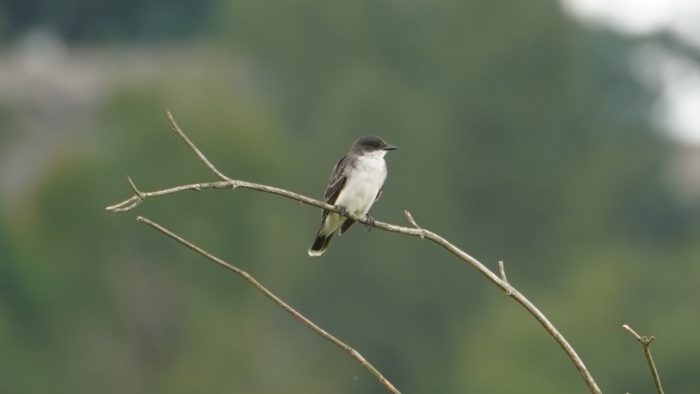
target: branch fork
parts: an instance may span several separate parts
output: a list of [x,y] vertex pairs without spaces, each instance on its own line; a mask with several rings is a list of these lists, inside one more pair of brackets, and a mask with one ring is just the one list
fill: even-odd
[[505,271],[504,264],[503,260],[499,260],[498,265],[499,263],[499,270],[501,278],[501,280],[505,283],[506,287],[504,290],[507,296],[511,296],[513,293],[514,289],[510,283],[508,282]]
[[653,358],[651,354],[650,347],[651,343],[656,339],[654,336],[641,336],[627,324],[623,324],[622,328],[629,332],[640,344],[644,353],[646,359],[658,394],[664,394],[664,391],[662,387],[659,374],[654,362]]
[[420,239],[424,239],[426,235],[425,230],[420,227],[415,220],[412,215],[408,210],[404,210],[404,214],[408,221],[415,229],[420,230],[420,234],[419,232],[418,236]]

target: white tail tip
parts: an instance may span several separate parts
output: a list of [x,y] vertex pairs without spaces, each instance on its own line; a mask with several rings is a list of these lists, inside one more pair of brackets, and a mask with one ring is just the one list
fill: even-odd
[[307,252],[309,256],[314,257],[321,256],[325,251],[326,250],[322,250],[316,251],[318,250],[313,250],[309,249]]

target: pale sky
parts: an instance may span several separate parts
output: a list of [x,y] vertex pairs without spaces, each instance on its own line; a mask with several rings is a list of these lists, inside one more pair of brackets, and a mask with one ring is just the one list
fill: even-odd
[[[593,27],[607,28],[629,35],[642,35],[663,32],[671,33],[680,40],[700,50],[700,0],[561,0],[565,10],[577,19]],[[664,128],[672,137],[684,142],[700,145],[700,70],[697,64],[660,48],[640,48],[643,54],[632,59],[632,69],[642,70],[640,75],[643,80],[660,89],[661,97],[653,116],[652,121]]]

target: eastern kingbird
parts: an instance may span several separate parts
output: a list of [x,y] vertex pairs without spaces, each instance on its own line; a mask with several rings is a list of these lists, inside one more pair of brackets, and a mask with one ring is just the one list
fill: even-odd
[[[374,202],[380,198],[387,173],[384,157],[388,151],[398,149],[396,146],[390,145],[380,138],[375,136],[364,136],[355,141],[349,152],[336,163],[325,192],[325,201],[355,215],[361,216],[366,215]],[[342,235],[354,222],[353,220],[334,212],[323,210],[321,226],[311,247],[308,251],[309,256],[320,256],[325,252],[333,235],[339,229],[338,235]]]

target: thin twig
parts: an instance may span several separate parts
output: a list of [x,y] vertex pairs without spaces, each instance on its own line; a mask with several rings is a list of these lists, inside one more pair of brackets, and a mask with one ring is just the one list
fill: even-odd
[[641,336],[627,324],[623,324],[623,328],[631,334],[641,345],[651,373],[658,394],[664,394],[664,390],[663,390],[658,372],[651,354],[650,347],[651,343],[655,340],[655,336]]
[[198,246],[145,217],[139,216],[137,220],[157,230],[220,266],[233,272],[241,277],[254,287],[258,291],[294,317],[307,327],[346,352],[374,375],[380,383],[388,392],[396,394],[401,394],[379,371],[356,350],[320,327],[304,316],[265,287],[251,275],[245,271],[211,254]]
[[504,262],[501,260],[499,260],[499,273],[500,271],[501,280],[507,284],[509,288],[505,291],[507,296],[511,296],[513,289],[507,279],[504,266]]
[[[215,181],[217,182],[198,183],[178,186],[166,189],[148,192],[139,191],[130,197],[123,201],[107,207],[106,210],[118,213],[129,211],[139,205],[148,198],[170,194],[187,190],[199,191],[205,189],[214,189],[231,188],[235,181]],[[136,187],[129,178],[130,186]]]
[[201,152],[190,140],[186,135],[180,128],[172,115],[170,111],[166,111],[167,116],[170,122],[172,130],[180,136],[189,147],[198,157],[217,177],[223,181],[232,181],[232,180],[219,171]]
[[[404,210],[404,213],[406,217],[409,222],[415,229],[422,230],[420,226],[417,223],[410,212],[408,210]],[[424,238],[424,235],[422,234],[418,236],[422,239]]]
[[[578,371],[591,393],[600,394],[601,390],[583,362],[573,348],[560,332],[538,308],[520,292],[477,260],[436,233],[418,226],[414,220],[411,224],[415,227],[406,227],[383,222],[340,211],[337,207],[301,194],[296,193],[280,188],[242,180],[235,180],[225,176],[216,169],[176,125],[172,120],[173,128],[185,141],[210,170],[223,180],[219,182],[204,183],[180,186],[168,189],[141,193],[140,201],[134,202],[135,197],[138,201],[140,196],[133,196],[126,200],[106,208],[114,212],[123,212],[132,209],[146,198],[173,193],[185,190],[194,190],[233,187],[239,187],[278,195],[291,199],[319,208],[338,213],[363,224],[383,230],[421,238],[427,238],[445,249],[479,272],[493,284],[505,292],[528,311],[544,328],[562,349]],[[410,223],[413,216],[408,213],[407,217]],[[167,115],[172,119],[172,115]]]
[[143,199],[142,194],[142,192],[137,188],[135,184],[131,178],[127,176],[127,180],[129,185],[134,193],[134,195],[140,197],[138,198]]

